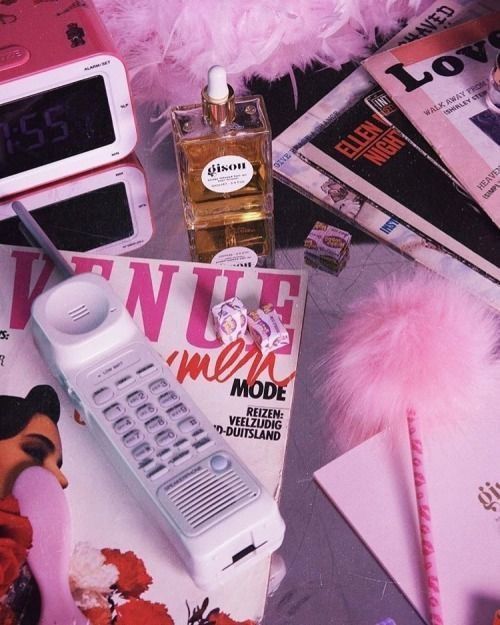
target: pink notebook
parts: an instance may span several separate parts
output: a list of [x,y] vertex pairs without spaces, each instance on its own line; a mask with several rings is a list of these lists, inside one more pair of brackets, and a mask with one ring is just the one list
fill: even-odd
[[[445,623],[453,625],[490,625],[496,609],[500,608],[500,418],[491,418],[486,422],[452,426],[425,440],[427,473]],[[417,520],[411,472],[410,452],[406,436],[396,439],[384,432],[337,458],[316,472],[315,479],[423,617],[426,618],[426,598],[421,568]]]

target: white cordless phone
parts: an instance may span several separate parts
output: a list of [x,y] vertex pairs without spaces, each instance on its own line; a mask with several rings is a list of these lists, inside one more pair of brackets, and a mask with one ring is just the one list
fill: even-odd
[[67,277],[61,283],[38,296],[32,306],[32,331],[40,352],[84,417],[91,431],[144,510],[154,518],[176,548],[196,584],[204,588],[223,582],[236,569],[245,568],[278,548],[282,541],[285,527],[275,501],[237,456],[189,396],[137,326],[106,280],[99,275],[88,273],[74,275],[71,268],[19,202],[13,202],[13,208],[27,229]]

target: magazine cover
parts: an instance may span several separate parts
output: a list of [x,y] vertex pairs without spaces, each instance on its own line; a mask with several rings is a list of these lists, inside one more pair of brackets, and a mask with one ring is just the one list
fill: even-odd
[[[499,418],[490,418],[464,423],[448,428],[440,436],[433,432],[425,441],[426,467],[436,560],[444,622],[455,625],[490,625],[500,602],[500,592],[498,572],[500,565],[499,533],[500,527],[500,485],[498,479]],[[411,494],[414,488],[409,440],[407,436],[397,436],[386,430],[348,451],[315,472],[315,480],[357,533],[423,618],[427,615],[427,601],[426,584],[421,559],[416,500]]]
[[[381,240],[447,278],[460,280],[462,284],[494,306],[500,307],[500,296],[498,292],[500,249],[497,229],[443,164],[429,145],[399,111],[363,68],[358,68],[273,141],[274,173],[277,178]],[[441,28],[488,9],[484,2],[465,8],[456,3],[436,3],[392,40],[387,47],[417,39],[430,33],[429,23]],[[435,16],[440,15],[440,23],[436,25]]]
[[488,79],[499,50],[498,33],[500,26],[500,12],[495,12],[472,20],[431,36],[377,54],[365,61],[364,66],[435,148],[449,168],[497,226],[500,226],[500,154],[499,115],[489,110],[486,101]]
[[[40,357],[30,331],[30,308],[35,297],[61,280],[50,260],[35,248],[0,246],[2,277],[0,284],[0,359],[2,422],[0,437],[0,623],[12,625],[37,625],[40,621],[40,592],[50,592],[53,576],[37,578],[26,564],[27,549],[38,546],[29,519],[20,514],[18,502],[11,492],[24,468],[39,465],[50,470],[62,488],[71,518],[69,580],[73,600],[92,625],[165,625],[250,624],[262,616],[268,583],[269,559],[246,570],[243,579],[236,574],[222,586],[204,592],[195,586],[166,537],[137,504],[127,484],[102,453],[92,434]],[[299,271],[227,268],[191,263],[72,253],[63,253],[78,273],[91,271],[104,275],[155,349],[163,356],[175,375],[235,451],[274,497],[278,498],[288,428],[290,419],[306,292],[306,273]],[[248,336],[223,346],[216,337],[211,318],[211,307],[236,295],[251,311],[263,304],[273,304],[289,334],[290,343],[264,356]],[[45,556],[48,567],[62,557],[58,550]],[[61,536],[68,530],[61,521]]]
[[[429,146],[419,145],[421,139],[399,110],[392,106],[383,93],[375,89],[340,112],[342,101],[336,102],[340,113],[334,122],[320,131],[298,150],[298,155],[325,170],[334,172],[341,180],[352,188],[361,191],[389,215],[393,215],[401,222],[460,257],[480,272],[500,283],[500,232],[484,215],[477,205],[451,176],[441,166]],[[387,112],[384,117],[374,108],[374,103],[382,101]]]

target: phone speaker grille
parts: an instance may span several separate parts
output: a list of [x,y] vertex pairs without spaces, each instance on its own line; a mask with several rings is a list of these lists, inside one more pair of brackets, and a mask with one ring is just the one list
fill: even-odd
[[191,476],[168,492],[168,497],[189,527],[193,530],[199,531],[213,523],[219,515],[225,516],[238,507],[245,501],[255,496],[254,492],[238,473],[231,470],[221,474],[216,474],[207,468],[203,468],[202,470]]
[[88,308],[85,304],[82,304],[68,311],[68,314],[71,319],[76,322],[77,321],[81,319],[90,314],[90,312]]

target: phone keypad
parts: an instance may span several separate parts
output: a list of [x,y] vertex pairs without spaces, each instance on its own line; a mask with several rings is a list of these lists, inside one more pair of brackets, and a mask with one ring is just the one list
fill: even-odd
[[167,381],[162,378],[160,378],[149,385],[149,389],[153,394],[157,394],[169,388],[170,386]]
[[190,417],[186,418],[179,422],[178,427],[179,430],[183,433],[188,433],[193,431],[199,424],[198,420],[194,417]]
[[144,438],[144,434],[138,430],[134,429],[125,435],[122,440],[126,447],[133,447],[137,443],[141,442]]
[[94,402],[99,406],[104,404],[113,398],[114,394],[113,390],[109,387],[102,387],[95,392],[93,396]]
[[152,363],[150,363],[142,367],[137,370],[137,374],[141,377],[149,376],[150,375],[154,372],[158,371],[158,370],[157,366]]
[[182,452],[173,457],[171,461],[174,466],[179,466],[179,465],[184,463],[191,458],[192,455],[190,451],[186,450]]
[[119,417],[125,414],[125,410],[124,406],[118,403],[114,403],[108,408],[103,411],[105,416],[107,420],[112,421],[116,420]]
[[198,415],[193,414],[169,381],[168,376],[161,367],[152,362],[144,362],[140,359],[134,363],[133,371],[118,374],[115,379],[106,380],[107,386],[100,387],[92,395],[95,404],[101,411],[106,421],[122,446],[137,464],[137,468],[149,481],[154,482],[170,474],[175,469],[215,445],[215,437],[203,428]]
[[137,407],[136,414],[137,418],[143,421],[153,416],[157,413],[158,409],[152,403],[148,402],[148,403],[144,404],[138,408]]
[[152,419],[146,422],[145,427],[148,432],[154,434],[159,432],[167,423],[166,419],[160,416],[157,416]]
[[135,381],[135,377],[130,375],[124,377],[117,381],[116,385],[119,390],[126,388],[132,385]]
[[183,403],[179,403],[167,410],[167,414],[169,418],[175,421],[188,414],[188,409]]
[[127,402],[129,406],[134,407],[139,405],[147,399],[147,395],[143,390],[139,390],[134,392],[127,396]]
[[123,417],[114,423],[113,430],[118,434],[123,434],[126,432],[133,426],[134,422],[128,417]]
[[211,447],[215,444],[214,440],[207,436],[204,437],[198,440],[194,441],[193,446],[193,448],[197,450],[197,451],[201,451],[207,449]]
[[171,405],[172,403],[177,401],[179,398],[177,394],[173,391],[171,390],[161,394],[158,399],[158,403],[163,407]]
[[154,452],[154,448],[147,443],[142,443],[135,447],[132,453],[133,457],[139,462],[143,461],[150,458],[150,457]]
[[157,435],[155,438],[156,443],[161,447],[172,443],[177,437],[177,436],[173,429],[167,428]]

